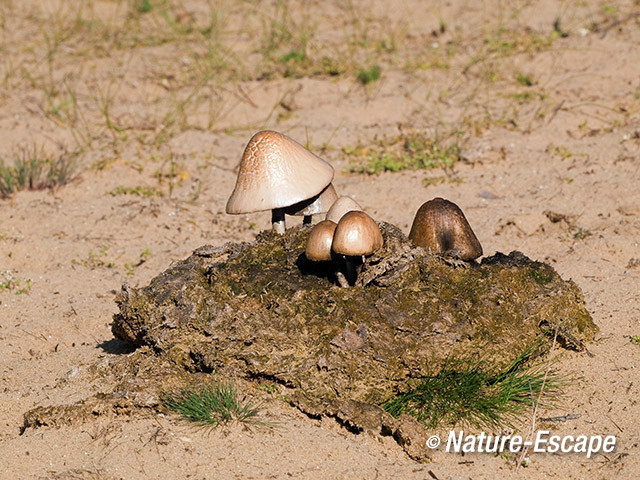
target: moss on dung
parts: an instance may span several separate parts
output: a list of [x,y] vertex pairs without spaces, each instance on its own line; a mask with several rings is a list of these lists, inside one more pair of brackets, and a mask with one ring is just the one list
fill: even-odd
[[190,370],[217,371],[222,369],[242,376],[269,378],[298,389],[309,398],[346,398],[379,405],[407,389],[412,380],[433,374],[449,357],[482,358],[499,368],[508,365],[539,337],[558,331],[566,346],[581,347],[596,331],[575,283],[562,280],[549,265],[530,260],[516,251],[509,255],[497,254],[467,268],[456,268],[414,246],[392,225],[381,223],[386,247],[365,261],[355,287],[347,289],[337,287],[333,273],[338,265],[309,263],[303,255],[308,229],[292,228],[283,237],[266,231],[252,244],[230,244],[219,250],[205,246],[154,279],[149,286],[138,290],[124,289],[117,300],[121,311],[114,316],[113,334],[136,345],[151,345],[158,356],[168,356]]

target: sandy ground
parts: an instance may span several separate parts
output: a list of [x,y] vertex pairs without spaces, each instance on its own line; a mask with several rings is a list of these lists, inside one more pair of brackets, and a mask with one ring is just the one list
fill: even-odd
[[[19,150],[33,144],[56,156],[64,149],[79,152],[78,176],[69,184],[52,190],[22,191],[0,201],[0,304],[0,477],[5,478],[123,479],[146,478],[432,478],[436,479],[547,478],[638,478],[640,425],[638,404],[640,347],[631,337],[640,333],[640,6],[635,2],[465,2],[399,2],[392,9],[383,2],[36,2],[6,1],[0,7],[0,157],[10,164]],[[600,332],[587,353],[558,352],[558,369],[574,378],[559,406],[540,415],[581,414],[578,420],[542,425],[560,434],[616,435],[616,451],[595,456],[531,454],[529,467],[518,467],[515,457],[435,452],[432,464],[417,464],[392,439],[350,434],[332,421],[315,421],[275,400],[266,407],[275,427],[206,432],[164,415],[104,418],[63,429],[21,429],[24,413],[35,406],[72,403],[113,386],[90,375],[89,367],[129,352],[109,331],[115,294],[124,281],[138,287],[200,245],[251,239],[270,222],[268,213],[228,217],[223,208],[235,182],[235,168],[249,136],[263,128],[277,129],[299,140],[335,165],[337,191],[353,195],[374,218],[391,222],[408,232],[415,210],[425,201],[440,195],[457,203],[465,212],[487,254],[517,250],[549,264],[579,285]],[[458,143],[463,157],[449,170],[409,170],[372,175],[349,173],[351,147],[392,148],[390,140],[408,132]],[[287,73],[282,55],[305,44],[306,56]],[[365,85],[356,79],[359,70],[380,64],[382,77]],[[341,67],[330,73],[324,66],[327,54]],[[519,428],[527,433],[531,418],[524,418]],[[428,185],[424,177],[444,179]]]

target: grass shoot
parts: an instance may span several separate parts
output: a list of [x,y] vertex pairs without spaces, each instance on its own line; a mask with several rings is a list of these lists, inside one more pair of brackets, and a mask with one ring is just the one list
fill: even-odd
[[201,426],[216,427],[235,422],[245,424],[261,425],[265,423],[260,418],[260,405],[239,396],[234,386],[230,384],[221,383],[217,384],[183,389],[175,393],[167,394],[163,400],[166,407],[178,413],[186,420]]
[[455,425],[461,422],[480,428],[497,428],[509,426],[524,413],[530,409],[544,387],[545,404],[553,404],[561,392],[560,388],[566,380],[553,369],[548,372],[545,380],[546,365],[540,364],[525,366],[533,349],[528,349],[507,368],[500,371],[492,371],[484,361],[450,361],[438,374],[422,379],[414,389],[395,398],[384,404],[383,408],[397,418],[404,413],[411,415],[429,428],[434,428],[444,425]]

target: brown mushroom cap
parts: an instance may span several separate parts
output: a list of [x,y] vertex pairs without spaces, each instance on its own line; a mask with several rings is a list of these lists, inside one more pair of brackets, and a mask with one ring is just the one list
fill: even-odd
[[437,255],[448,255],[464,260],[472,260],[481,256],[483,252],[481,245],[460,208],[456,204],[441,198],[435,198],[421,205],[415,216],[409,236],[415,245],[422,247]]
[[350,211],[362,211],[361,206],[352,198],[348,196],[341,196],[332,204],[327,213],[326,219],[338,223],[343,216]]
[[336,253],[348,256],[352,256],[369,255],[383,246],[383,238],[380,229],[374,220],[367,213],[360,211],[350,211],[343,216],[337,225],[333,240],[332,249]]
[[230,214],[249,213],[286,207],[310,198],[320,193],[333,179],[334,171],[331,165],[287,136],[273,131],[261,131],[254,135],[246,146],[240,165],[235,187],[226,205],[226,212]]
[[334,233],[337,226],[334,222],[323,220],[314,226],[309,235],[306,246],[305,254],[308,259],[312,261],[326,261],[331,260],[331,249]]
[[338,197],[335,189],[332,184],[329,184],[320,194],[296,204],[286,208],[285,213],[289,215],[298,216],[308,216],[327,212],[332,205],[334,204]]

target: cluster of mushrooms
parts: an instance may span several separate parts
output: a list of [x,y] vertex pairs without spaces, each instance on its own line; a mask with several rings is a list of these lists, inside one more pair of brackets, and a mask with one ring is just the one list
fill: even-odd
[[[344,258],[345,272],[337,270],[336,277],[340,286],[347,287],[355,283],[357,266],[364,257],[372,254],[383,246],[383,237],[377,223],[349,196],[338,196],[333,186],[334,170],[330,164],[284,134],[269,130],[259,132],[253,136],[245,148],[239,168],[236,185],[226,205],[226,213],[231,214],[243,214],[271,210],[273,230],[281,235],[286,231],[285,215],[304,216],[303,225],[311,227],[313,215],[326,213],[326,218],[314,226],[308,237],[305,254],[310,261],[317,262],[333,261],[337,258]],[[440,198],[434,198],[421,206],[415,216],[409,238],[416,246],[426,248],[430,253],[464,261],[471,261],[482,255],[482,247],[460,208],[450,201]]]

